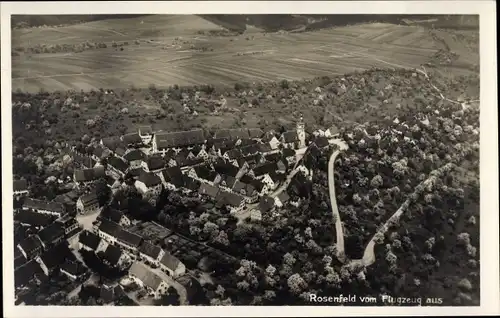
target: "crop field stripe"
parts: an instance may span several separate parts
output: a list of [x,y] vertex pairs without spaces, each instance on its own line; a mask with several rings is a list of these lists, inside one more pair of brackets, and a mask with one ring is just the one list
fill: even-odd
[[245,77],[250,77],[256,80],[261,81],[267,81],[276,78],[271,75],[267,73],[256,71],[253,69],[245,67],[241,65],[236,65],[229,63],[216,62],[211,64],[209,67],[214,67],[222,71],[233,74],[241,79],[238,81],[246,81]]
[[221,83],[223,83],[229,85],[242,79],[234,74],[230,74],[225,71],[220,69],[220,68],[208,65],[200,64],[193,64],[192,67],[193,67],[193,71],[198,72],[202,74],[207,73],[217,75],[217,78],[218,77],[222,78]]

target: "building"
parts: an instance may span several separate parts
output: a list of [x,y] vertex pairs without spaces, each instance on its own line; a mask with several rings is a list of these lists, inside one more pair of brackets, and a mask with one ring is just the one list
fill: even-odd
[[38,280],[37,277],[42,276],[43,272],[39,264],[34,260],[32,260],[15,269],[14,274],[14,281],[16,289],[18,289],[30,285],[34,282]]
[[31,210],[38,213],[52,215],[58,218],[65,214],[66,212],[63,204],[56,202],[50,202],[29,198],[24,201],[22,208],[24,210]]
[[296,125],[297,138],[298,144],[298,148],[300,149],[306,147],[306,143],[305,141],[306,137],[305,126],[302,115],[301,115],[299,120]]
[[280,208],[286,205],[288,202],[290,198],[290,197],[286,191],[283,191],[277,195],[274,199],[275,199],[275,205]]
[[330,144],[328,138],[324,136],[319,136],[315,138],[314,137],[313,141],[315,145],[319,148],[324,148],[329,146]]
[[26,238],[20,242],[17,246],[17,247],[24,257],[28,260],[32,259],[38,255],[43,251],[43,245],[38,235],[34,234]]
[[199,188],[198,191],[199,194],[202,195],[210,197],[213,199],[215,199],[216,198],[219,191],[219,188],[215,186],[211,185],[207,183],[201,183]]
[[15,198],[25,196],[29,194],[28,185],[27,181],[23,179],[19,180],[14,180],[13,183],[13,190]]
[[106,242],[97,235],[91,232],[87,231],[82,231],[79,236],[79,249],[84,249],[84,250],[97,252],[105,250],[107,246]]
[[155,174],[151,172],[143,172],[135,182],[135,186],[138,191],[143,194],[150,193],[154,195],[158,195],[161,193],[162,189],[162,182],[160,178]]
[[66,242],[59,244],[52,247],[43,253],[35,259],[42,269],[46,276],[48,276],[58,268],[66,262],[77,262],[76,258],[69,248]]
[[165,160],[161,156],[155,155],[153,155],[143,160],[141,165],[145,172],[158,172],[165,168],[166,164]]
[[269,134],[269,132],[266,136],[261,139],[262,143],[268,144],[272,150],[276,150],[278,149],[280,144],[280,140],[273,134]]
[[142,260],[147,263],[152,264],[156,266],[159,266],[161,260],[164,254],[165,253],[161,247],[157,246],[145,241],[143,241],[139,248],[139,254]]
[[135,149],[123,155],[123,159],[127,162],[128,162],[129,166],[130,169],[134,169],[141,168],[142,166],[142,162],[146,159],[146,155],[141,151],[137,149]]
[[126,227],[131,225],[131,220],[121,211],[112,208],[108,206],[105,206],[101,212],[100,217],[111,221],[118,224],[123,227]]
[[260,210],[256,209],[255,209],[251,211],[250,217],[251,221],[261,221],[262,219],[262,212]]
[[70,238],[72,237],[81,231],[80,225],[77,220],[73,217],[69,215],[57,220],[57,222],[61,224],[64,230],[65,236],[66,238]]
[[298,138],[297,131],[293,130],[291,131],[287,131],[282,134],[280,138],[280,142],[283,146],[283,147],[292,149],[296,148],[298,142]]
[[125,161],[115,156],[113,156],[108,159],[108,163],[107,166],[109,171],[112,176],[116,179],[124,178],[127,172],[128,172],[129,166]]
[[127,266],[131,263],[132,259],[128,254],[123,252],[119,247],[112,245],[107,245],[107,246],[103,253],[102,251],[98,254],[105,264],[109,266],[119,268],[123,268]]
[[21,210],[14,213],[14,221],[17,222],[23,226],[32,227],[36,229],[40,229],[45,227],[51,224],[56,220],[55,216],[49,214],[45,214],[37,213],[33,211],[29,210]]
[[162,171],[161,175],[162,181],[166,189],[173,190],[179,189],[180,188],[184,186],[184,178],[182,172],[180,168],[176,166],[174,166],[166,169]]
[[202,129],[197,129],[195,130],[185,131],[167,132],[157,133],[155,134],[152,142],[153,146],[153,153],[165,153],[168,149],[173,148],[180,148],[197,145],[202,145],[205,141],[205,137]]
[[339,133],[339,130],[337,126],[336,125],[332,125],[331,127],[326,130],[324,136],[328,138],[331,138],[338,137]]
[[122,247],[127,251],[133,253],[137,252],[138,249],[143,240],[141,236],[138,235],[123,229],[122,229],[117,233],[116,238],[116,243]]
[[69,278],[72,280],[77,280],[82,278],[87,272],[87,268],[77,261],[75,262],[69,261],[65,261],[60,267],[60,272],[64,274]]
[[153,135],[153,130],[151,126],[140,126],[138,129],[138,134],[142,140],[142,141],[144,144],[148,144],[151,142]]
[[105,178],[106,175],[104,166],[96,166],[96,167],[88,169],[79,170],[75,170],[74,172],[74,176],[73,180],[77,186],[90,184],[100,179],[101,178]]
[[140,286],[146,289],[150,295],[157,299],[166,293],[169,286],[161,277],[153,272],[143,264],[139,262],[134,262],[129,270],[129,277],[134,281]]
[[185,266],[179,259],[167,252],[165,252],[160,261],[160,268],[170,276],[174,278],[176,278],[185,274],[186,270]]
[[259,210],[262,212],[260,213],[265,213],[271,210],[272,210],[275,205],[275,201],[272,197],[265,195],[267,196],[262,196],[259,202]]
[[122,229],[117,223],[110,221],[106,219],[101,219],[100,223],[97,229],[98,236],[105,240],[110,244],[113,245],[116,243],[118,234]]
[[49,248],[53,246],[57,245],[65,239],[65,230],[62,224],[58,222],[56,222],[44,228],[38,232],[38,236],[42,243],[45,249]]
[[138,147],[142,145],[143,145],[143,140],[139,134],[140,133],[135,132],[133,133],[129,133],[122,136],[121,135],[121,140],[126,146],[127,147]]
[[284,148],[282,151],[282,155],[286,160],[289,166],[295,163],[296,159],[296,152],[292,149],[288,148]]
[[206,182],[210,184],[213,184],[216,179],[218,175],[215,171],[210,169],[208,166],[204,165],[202,166],[198,166],[193,168],[189,170],[188,175],[189,175],[194,178],[196,178],[204,182]]
[[236,213],[244,208],[245,200],[242,196],[237,194],[220,190],[216,198],[216,206],[221,207],[226,207],[232,213]]
[[98,197],[95,191],[83,195],[77,200],[76,207],[78,214],[92,214],[100,211],[101,209],[99,202]]
[[276,162],[268,162],[261,164],[250,170],[249,173],[255,177],[253,178],[259,179],[257,180],[262,180],[265,176],[278,170],[278,166],[277,166]]
[[186,174],[183,175],[184,182],[183,191],[186,193],[197,192],[201,184],[201,182],[191,177]]

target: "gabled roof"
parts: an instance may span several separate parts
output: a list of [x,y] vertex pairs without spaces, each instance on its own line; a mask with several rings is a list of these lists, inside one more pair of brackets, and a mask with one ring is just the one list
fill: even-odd
[[63,242],[42,253],[40,256],[40,258],[45,265],[49,270],[61,265],[67,261],[76,261],[76,258],[70,249],[67,242]]
[[38,235],[34,234],[22,240],[19,244],[22,249],[28,254],[29,254],[39,248],[42,248],[42,243]]
[[265,185],[264,183],[259,180],[255,180],[251,183],[257,191],[260,192],[262,191]]
[[184,187],[192,191],[197,191],[199,188],[201,183],[197,180],[192,178],[187,175],[183,175],[184,183]]
[[214,137],[216,138],[237,139],[250,138],[248,129],[220,129],[215,132]]
[[235,207],[239,206],[244,202],[244,198],[240,195],[233,193],[221,190],[218,194],[216,199],[219,203],[221,200],[224,205],[235,206]]
[[64,236],[65,232],[63,227],[61,223],[56,222],[44,228],[40,231],[38,233],[40,240],[46,244],[50,243],[56,239],[62,236]]
[[138,132],[143,135],[150,134],[154,133],[153,132],[152,126],[146,125],[144,126],[139,126],[138,128]]
[[236,178],[229,176],[221,175],[222,179],[225,183],[228,188],[232,188],[237,180]]
[[253,171],[255,176],[259,176],[271,173],[276,171],[277,170],[278,170],[277,164],[274,162],[267,162],[269,163],[264,163],[254,168],[253,167]]
[[169,132],[157,133],[154,137],[156,140],[157,148],[160,149],[176,147],[180,147],[199,144],[203,144],[205,140],[203,130],[199,129],[194,130],[186,131]]
[[261,129],[257,128],[250,128],[248,129],[249,137],[252,138],[260,138],[262,137],[264,133]]
[[54,212],[62,213],[66,212],[63,204],[58,202],[49,202],[41,200],[29,198],[28,198],[24,201],[23,206],[24,209],[43,210]]
[[123,252],[122,251],[119,247],[109,244],[104,252],[104,253],[101,254],[103,259],[110,263],[112,265],[117,265],[121,257]]
[[94,250],[98,247],[101,241],[101,238],[97,235],[89,231],[85,230],[80,233],[79,238],[79,242],[84,245]]
[[272,209],[274,205],[275,201],[274,199],[269,196],[262,196],[259,202],[259,210],[262,212],[266,212]]
[[239,147],[246,147],[244,146],[254,145],[259,143],[259,141],[255,139],[240,139]]
[[170,183],[177,187],[181,187],[184,186],[184,181],[183,175],[181,170],[178,166],[174,166],[166,169],[162,171],[163,179],[164,177],[165,182]]
[[213,198],[215,198],[216,197],[218,192],[219,192],[219,188],[205,183],[201,183],[198,192],[203,195],[207,195]]
[[282,134],[282,137],[285,143],[292,143],[298,140],[298,136],[296,131],[294,130],[290,131],[287,131]]
[[278,199],[283,203],[281,204],[285,204],[290,198],[290,197],[286,191],[283,191],[277,195]]
[[246,184],[241,182],[237,180],[236,180],[233,185],[232,187],[232,191],[237,192],[235,193],[240,193],[241,190],[246,190]]
[[106,219],[101,219],[101,222],[99,226],[98,230],[107,234],[114,237],[117,237],[118,234],[121,230],[122,229],[120,225],[114,222],[110,221]]
[[260,152],[261,148],[260,144],[252,144],[239,148],[239,149],[243,155],[245,157],[249,156],[254,155]]
[[129,167],[127,163],[121,159],[115,156],[113,156],[108,159],[108,165],[123,173],[127,173],[126,172]]
[[238,174],[239,170],[238,168],[230,164],[226,163],[218,163],[214,165],[214,169],[217,173],[234,177]]
[[94,166],[95,165],[95,161],[89,156],[83,155],[81,155],[77,153],[73,153],[73,161],[88,168],[90,168]]
[[270,177],[275,183],[277,182],[281,182],[285,180],[286,180],[286,175],[281,173],[277,173],[276,171],[268,173]]
[[210,181],[211,182],[213,182],[217,176],[218,175],[215,171],[210,169],[207,165],[204,165],[200,166],[194,167],[194,169],[198,178]]
[[152,187],[161,184],[161,179],[155,174],[151,172],[144,172],[140,174],[138,180],[139,181],[143,183],[148,187]]
[[268,133],[265,133],[263,137],[262,136],[261,140],[263,143],[268,143],[274,138],[278,139],[277,138],[273,133],[266,132]]
[[238,149],[231,149],[227,151],[226,150],[225,154],[228,158],[233,159],[237,159],[243,157],[243,153]]
[[143,282],[144,284],[145,285],[154,290],[157,290],[160,285],[163,281],[162,278],[147,268],[146,266],[139,262],[134,262],[129,270],[129,274],[133,275]]
[[72,275],[77,276],[85,274],[87,270],[86,269],[80,262],[65,261],[61,266],[61,270],[63,270]]
[[317,136],[313,141],[319,148],[323,148],[328,146],[330,145],[328,140],[329,139],[323,136]]
[[175,271],[181,262],[178,258],[174,256],[167,252],[166,251],[160,262],[162,264],[169,269],[173,271]]
[[82,203],[84,207],[87,206],[91,206],[98,203],[99,202],[98,197],[95,191],[92,191],[92,192],[82,195],[79,199]]
[[123,212],[116,209],[112,208],[108,206],[105,206],[103,210],[101,211],[100,216],[113,222],[118,223],[120,222],[124,215],[124,213]]
[[20,179],[22,180],[14,180],[13,183],[13,191],[24,191],[28,190],[28,185],[26,180],[24,179]]
[[142,241],[142,237],[138,235],[123,229],[121,229],[116,236],[117,240],[125,243],[134,247],[138,247],[141,243]]
[[29,283],[29,281],[35,277],[35,275],[40,275],[44,274],[40,266],[35,260],[32,260],[17,268],[16,269],[14,273],[14,277],[15,285],[16,287],[20,287],[25,285]]
[[105,177],[105,170],[103,166],[97,166],[97,167],[86,169],[80,170],[76,170],[74,171],[74,175],[76,182],[81,182],[94,181],[102,177]]
[[125,144],[129,145],[133,145],[142,144],[142,140],[138,133],[130,133],[122,136],[121,139]]
[[121,147],[117,147],[114,151],[115,154],[122,157],[127,153],[127,150],[126,149]]
[[148,256],[154,259],[157,259],[162,251],[162,249],[158,246],[157,246],[145,241],[143,241],[139,248],[139,252]]
[[100,297],[105,303],[109,303],[113,301],[115,298],[114,288],[110,286],[103,284],[100,289]]
[[260,143],[258,144],[259,152],[264,153],[272,151],[271,145],[268,143]]
[[249,184],[250,184],[257,180],[255,179],[249,175],[247,174],[244,175],[240,177],[240,181],[244,183]]
[[234,140],[224,139],[216,139],[211,141],[211,145],[216,151],[219,150],[223,153],[224,152],[234,147],[235,143],[235,141]]
[[103,145],[112,151],[119,147],[126,147],[122,140],[119,136],[113,136],[111,137],[103,138],[102,141]]
[[266,161],[272,162],[276,162],[280,160],[281,158],[281,154],[279,153],[269,153],[271,154],[266,154],[264,157]]
[[23,224],[27,224],[31,226],[40,227],[45,227],[51,224],[55,219],[55,217],[51,215],[38,213],[32,211],[26,210],[20,210],[14,214],[14,221],[19,222]]
[[282,153],[284,157],[289,157],[297,155],[295,154],[297,153],[293,150],[289,148],[284,148],[282,151]]
[[200,152],[202,149],[203,148],[199,145],[196,145],[191,149],[188,151],[193,154],[195,156],[197,156]]
[[161,169],[165,167],[165,162],[163,158],[161,156],[157,155],[155,155],[148,157],[145,161],[147,165],[149,170],[156,170]]

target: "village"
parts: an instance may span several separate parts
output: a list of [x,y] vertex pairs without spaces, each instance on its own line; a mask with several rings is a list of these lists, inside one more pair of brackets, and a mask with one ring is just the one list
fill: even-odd
[[[18,204],[14,213],[15,227],[24,233],[21,240],[15,240],[15,263],[16,299],[19,304],[33,292],[32,284],[39,285],[56,273],[69,281],[65,289],[69,298],[74,297],[86,286],[100,280],[86,260],[99,260],[118,274],[115,280],[99,284],[100,294],[103,304],[112,304],[126,296],[135,304],[146,305],[176,290],[181,305],[188,304],[205,279],[210,280],[210,270],[204,269],[202,262],[234,257],[200,242],[194,241],[155,222],[145,222],[132,218],[126,206],[118,209],[108,204],[114,195],[125,188],[133,188],[147,201],[154,205],[161,195],[174,192],[183,197],[196,197],[232,215],[240,222],[259,221],[264,213],[279,215],[281,209],[289,205],[300,206],[300,199],[292,200],[286,189],[291,185],[312,178],[312,168],[309,164],[308,156],[317,154],[318,149],[337,146],[339,131],[334,125],[325,130],[307,131],[301,116],[297,121],[295,129],[279,133],[255,128],[243,129],[221,129],[209,134],[202,130],[166,132],[141,125],[137,131],[120,136],[111,136],[92,143],[86,148],[71,146],[62,149],[63,154],[70,157],[77,166],[71,178],[56,181],[68,185],[69,191],[50,202],[30,197],[27,180],[14,180],[14,199]],[[187,250],[195,250],[204,256],[197,266],[183,264],[182,253]],[[111,195],[104,204],[100,196],[103,190],[95,185],[104,181]]]

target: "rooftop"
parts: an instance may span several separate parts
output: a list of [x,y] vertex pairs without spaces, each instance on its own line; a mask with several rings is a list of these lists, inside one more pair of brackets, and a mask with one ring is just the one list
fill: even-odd
[[109,244],[103,254],[102,255],[103,259],[104,259],[112,265],[117,265],[122,255],[122,252],[120,248],[116,246]]
[[217,195],[219,191],[219,188],[205,183],[201,183],[198,192],[203,195],[207,195],[213,198],[215,198]]
[[157,133],[154,138],[156,139],[157,148],[160,149],[189,146],[199,144],[203,144],[205,140],[203,130],[198,129],[196,130],[185,131],[169,132]]
[[39,231],[38,234],[40,240],[46,244],[48,244],[61,237],[64,236],[65,232],[64,228],[61,223],[55,222]]
[[55,202],[51,202],[40,200],[29,198],[28,198],[24,201],[23,208],[28,209],[38,210],[42,210],[54,212],[64,213],[65,211],[64,205],[61,203]]
[[124,155],[124,159],[129,162],[134,161],[143,160],[146,156],[142,151],[136,149],[132,150]]
[[51,215],[38,213],[27,210],[20,210],[14,214],[14,220],[23,224],[27,224],[31,226],[41,227],[45,227],[51,224],[55,219],[55,217]]
[[138,180],[139,181],[143,183],[148,187],[153,187],[158,185],[161,184],[161,179],[155,174],[151,172],[144,172],[140,174]]
[[180,260],[176,257],[167,252],[166,251],[160,262],[162,264],[169,269],[173,271],[175,271],[179,265],[180,264],[181,264]]
[[13,191],[24,191],[28,189],[28,185],[26,180],[24,179],[20,179],[22,180],[14,180],[13,183]]
[[98,229],[103,232],[111,236],[116,237],[117,237],[118,234],[122,229],[120,225],[114,222],[110,221],[106,219],[101,219],[101,222]]
[[100,178],[105,177],[105,168],[102,166],[98,166],[96,167],[87,169],[77,170],[74,171],[74,177],[76,182],[81,182],[94,181]]
[[108,159],[108,165],[123,173],[125,173],[129,167],[127,163],[121,159],[115,156],[113,156]]
[[84,231],[80,233],[79,238],[79,242],[84,245],[94,250],[98,247],[101,241],[101,238],[95,234],[91,232],[88,231]]
[[134,262],[129,270],[129,273],[137,278],[145,284],[143,285],[145,285],[154,290],[157,290],[160,285],[163,281],[162,278],[150,270],[143,264],[139,262]]
[[117,240],[134,247],[138,247],[141,243],[142,241],[142,237],[138,235],[123,229],[117,233],[116,239],[117,237]]
[[157,246],[145,241],[143,241],[139,248],[139,252],[144,254],[154,259],[158,258],[159,257],[162,250],[159,246]]

